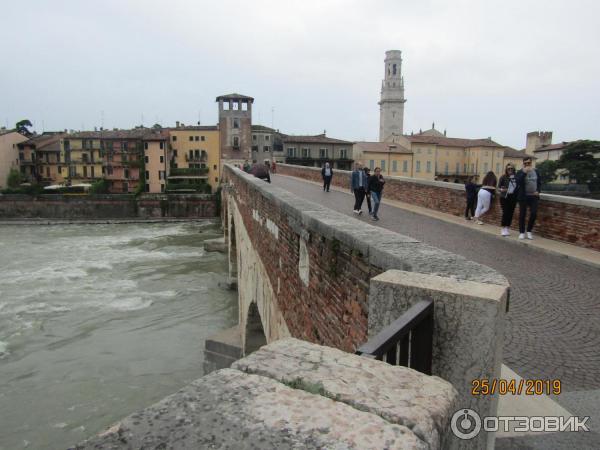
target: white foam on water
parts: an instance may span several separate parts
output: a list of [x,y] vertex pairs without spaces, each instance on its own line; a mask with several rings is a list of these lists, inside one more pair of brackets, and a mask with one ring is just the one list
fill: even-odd
[[177,291],[171,290],[165,290],[167,291],[162,291],[146,293],[149,295],[162,298],[171,298],[176,296],[177,295]]
[[0,359],[2,359],[10,354],[8,350],[8,343],[3,341],[0,341]]
[[106,304],[105,306],[111,309],[122,311],[132,311],[139,310],[147,308],[153,304],[153,300],[143,300],[142,297],[131,297],[129,298],[123,298],[118,300],[114,300]]

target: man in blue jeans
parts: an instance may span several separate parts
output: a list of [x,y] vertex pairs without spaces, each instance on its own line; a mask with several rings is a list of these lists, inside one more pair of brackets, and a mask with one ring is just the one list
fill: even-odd
[[365,194],[367,187],[367,177],[365,173],[362,169],[362,165],[360,163],[356,163],[354,170],[351,174],[350,187],[355,196],[354,213],[359,215],[362,214],[362,204],[364,200]]
[[[517,172],[516,176],[517,188],[517,199],[519,203],[519,239],[525,239],[525,231],[527,231],[527,239],[533,239],[532,231],[535,223],[542,181],[539,172],[532,167],[532,157],[526,157],[523,161],[523,168]],[[529,209],[529,220],[527,224],[527,229],[525,229],[525,224],[527,209]]]
[[383,186],[384,186],[385,182],[381,174],[381,170],[378,166],[374,171],[374,175],[370,176],[368,182],[368,191],[370,192],[373,203],[373,209],[372,220],[377,221],[379,220],[378,213],[379,207],[381,202]]

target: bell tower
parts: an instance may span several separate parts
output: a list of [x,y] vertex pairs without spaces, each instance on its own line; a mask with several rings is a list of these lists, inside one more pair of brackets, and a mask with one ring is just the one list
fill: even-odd
[[401,73],[402,63],[401,51],[397,50],[386,51],[385,64],[385,71],[384,78],[382,82],[380,106],[380,122],[379,141],[392,140],[394,135],[403,135],[403,127],[404,105],[406,101],[404,97],[404,81]]

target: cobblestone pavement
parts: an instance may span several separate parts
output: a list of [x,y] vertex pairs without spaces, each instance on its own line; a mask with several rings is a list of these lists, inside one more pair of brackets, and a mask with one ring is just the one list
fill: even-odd
[[[493,268],[504,274],[511,284],[511,297],[504,343],[504,363],[524,378],[547,379],[561,379],[564,392],[600,389],[600,270],[563,257],[549,254],[531,247],[507,242],[474,230],[382,204],[377,225],[413,237],[433,246],[456,253]],[[325,194],[319,186],[296,179],[275,175],[272,183],[295,194],[350,216],[354,200],[352,194],[333,191]],[[360,218],[374,224],[365,212]]]

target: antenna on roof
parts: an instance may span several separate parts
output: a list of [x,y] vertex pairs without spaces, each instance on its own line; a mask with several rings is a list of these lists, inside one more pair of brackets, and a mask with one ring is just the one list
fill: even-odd
[[274,128],[274,114],[275,110],[273,106],[271,109],[271,128]]

